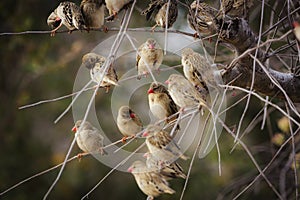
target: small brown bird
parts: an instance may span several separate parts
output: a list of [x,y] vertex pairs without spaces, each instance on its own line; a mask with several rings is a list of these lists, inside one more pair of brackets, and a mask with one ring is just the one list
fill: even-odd
[[160,172],[159,173],[163,175],[167,180],[171,178],[181,178],[186,179],[186,175],[185,175],[181,166],[176,162],[175,162],[165,165],[158,160],[154,155],[149,152],[148,152],[144,154],[144,157],[146,157],[146,163],[147,167],[151,169],[151,168],[156,169]]
[[122,140],[123,140],[124,143],[128,137],[133,136],[142,131],[143,127],[142,122],[138,115],[131,109],[127,106],[123,106],[119,108],[117,119],[117,125],[120,131],[124,136]]
[[182,50],[182,57],[181,62],[183,67],[183,71],[185,76],[196,88],[199,92],[205,96],[208,94],[208,89],[205,82],[203,80],[203,74],[200,73],[202,66],[202,65],[206,65],[210,66],[209,64],[203,56],[195,52],[190,48],[186,48]]
[[[72,129],[72,131],[78,134],[76,141],[78,146],[83,152],[90,153],[99,153],[102,155],[107,153],[103,150],[104,144],[103,146],[103,141],[104,139],[100,132],[97,128],[93,126],[87,121],[84,122],[86,123],[82,123],[82,120],[78,120],[75,124],[75,125]],[[82,131],[78,132],[81,126],[82,126],[81,130]],[[81,154],[78,154],[79,158]]]
[[63,25],[65,25],[68,29],[70,34],[74,29],[82,30],[86,29],[85,22],[79,7],[75,3],[67,1],[65,1],[60,3],[58,7],[50,14],[47,21],[49,26],[56,26],[59,21],[60,21],[59,25],[54,29],[51,32],[51,36],[54,36],[56,31]]
[[146,75],[149,73],[149,69],[152,70],[158,70],[163,60],[163,51],[160,46],[154,39],[150,38],[148,40],[139,47],[136,57],[136,65],[138,72],[138,79],[140,79],[142,75],[148,76]]
[[[94,82],[98,84],[100,81],[103,75],[104,71],[104,66],[106,59],[106,58],[98,54],[94,53],[88,53],[83,56],[82,61],[82,65],[88,69],[90,70],[90,74],[91,78]],[[116,72],[113,68],[114,67],[110,66],[107,71],[102,80],[100,87],[102,87],[106,88],[107,93],[112,85],[118,86],[118,78]]]
[[149,170],[147,167],[144,162],[137,160],[139,161],[135,161],[128,169],[128,172],[132,173],[136,181],[138,186],[141,190],[142,192],[148,196],[147,200],[153,200],[155,196],[156,197],[157,197],[161,194],[168,193],[166,194],[171,194],[175,193],[175,191],[169,187],[169,184],[165,178],[160,174],[156,171]]
[[207,4],[203,2],[199,2],[195,1],[190,5],[190,9],[189,12],[187,16],[188,23],[193,30],[194,30],[201,35],[210,35],[215,33],[217,29],[215,19],[218,13],[218,11],[211,7]]
[[91,28],[101,28],[104,24],[104,18],[105,10],[104,12],[105,6],[104,0],[82,0],[80,6],[81,11],[84,19],[85,20],[85,24],[88,30]]
[[248,19],[249,15],[250,8],[254,5],[254,0],[222,0],[221,3],[221,5],[219,13],[221,14],[225,13],[223,14],[233,17],[239,17],[243,18]]
[[169,134],[169,133],[161,129],[159,126],[150,124],[151,125],[148,125],[144,133],[143,132],[143,137],[146,137],[146,144],[150,153],[153,155],[164,164],[169,164],[173,162],[179,157],[182,159],[186,160],[189,158],[188,157],[184,155],[181,151],[179,147]]
[[[178,112],[177,106],[176,105],[169,94],[167,88],[160,83],[158,82],[152,82],[148,91],[148,100],[150,109],[154,116],[158,118],[160,120],[166,120],[167,123],[172,122],[177,119],[178,115],[175,115]],[[172,116],[173,114],[174,116],[170,118],[168,117]]]
[[105,0],[106,6],[109,12],[110,17],[106,18],[108,20],[112,20],[116,17],[119,12],[131,3],[134,1],[132,0]]
[[[164,28],[168,25],[168,28],[172,27],[173,23],[176,21],[178,14],[177,1],[175,0],[170,0],[170,4],[168,4],[169,0],[151,0],[149,7],[142,12],[142,15],[146,15],[146,20],[150,20],[151,16],[152,17],[155,19],[156,25],[152,28],[153,30],[156,26],[160,26]],[[168,14],[167,12],[168,10]]]
[[176,104],[183,109],[187,107],[191,107],[196,106],[200,107],[203,106],[207,107],[206,106],[205,96],[199,93],[193,85],[181,75],[177,74],[172,74],[165,83],[168,84],[168,90],[170,95]]

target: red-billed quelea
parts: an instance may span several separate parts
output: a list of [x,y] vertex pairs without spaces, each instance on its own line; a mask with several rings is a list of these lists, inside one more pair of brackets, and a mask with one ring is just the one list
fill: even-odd
[[108,92],[110,88],[110,86],[114,85],[117,86],[118,78],[116,72],[112,66],[108,66],[107,72],[104,71],[104,66],[106,59],[106,58],[98,54],[94,53],[88,53],[83,56],[82,61],[82,65],[85,67],[90,70],[90,74],[91,78],[94,82],[98,84],[100,81],[103,75],[104,72],[105,74],[100,85],[100,87],[102,87],[106,88],[106,92]]
[[134,136],[138,133],[142,131],[143,127],[142,122],[138,115],[131,109],[127,106],[123,106],[119,108],[117,119],[117,125],[120,131],[124,136],[122,140],[123,140],[124,143],[128,137],[130,137]]
[[132,0],[105,0],[106,6],[109,12],[109,16],[110,15],[107,19],[108,20],[113,20],[122,9],[127,6],[132,2],[134,1]]
[[104,25],[105,5],[104,0],[82,0],[80,6],[81,11],[84,19],[85,20],[85,24],[88,30],[91,28],[100,28]]
[[146,42],[141,45],[138,49],[136,57],[136,65],[138,72],[138,79],[140,79],[142,75],[146,75],[145,76],[149,73],[149,68],[152,72],[152,70],[158,70],[163,60],[163,51],[160,46],[154,39],[150,38],[146,40]]
[[165,83],[168,84],[168,90],[170,95],[176,104],[182,109],[186,108],[187,107],[193,107],[198,106],[199,108],[203,106],[207,107],[206,106],[205,96],[199,93],[195,87],[186,79],[181,75],[177,74],[172,74]]
[[148,125],[143,134],[143,137],[146,137],[146,144],[150,153],[153,155],[164,164],[169,164],[180,158],[185,160],[188,159],[181,151],[179,146],[177,144],[172,138],[169,133],[161,129],[159,126],[150,124],[151,125]]
[[147,167],[151,169],[155,169],[159,171],[159,173],[166,177],[166,179],[175,178],[179,178],[186,179],[186,175],[184,173],[182,168],[177,162],[173,162],[169,164],[164,164],[152,154],[149,152],[148,152],[144,154],[144,157],[146,157],[146,163]]
[[199,54],[195,52],[190,48],[186,48],[182,50],[182,57],[181,61],[183,68],[184,75],[196,88],[199,92],[205,96],[208,94],[208,89],[205,82],[203,80],[202,76],[203,76],[200,72],[202,67],[200,66],[204,65],[208,65],[211,66],[209,64],[204,57]]
[[190,9],[189,12],[187,16],[188,23],[192,29],[201,34],[202,35],[210,35],[216,32],[217,28],[216,29],[215,18],[217,14],[219,12],[207,4],[203,2],[199,1],[195,1],[190,5]]
[[132,173],[135,179],[138,186],[142,192],[148,196],[147,200],[152,200],[160,195],[165,193],[170,194],[176,193],[173,189],[169,187],[169,184],[165,178],[159,173],[157,171],[149,170],[145,164],[141,161],[137,160],[128,168],[128,172]]
[[[76,141],[78,146],[83,152],[88,153],[99,153],[102,155],[106,153],[103,149],[104,145],[103,144],[104,138],[101,134],[99,130],[86,120],[83,124],[82,120],[78,120],[75,124],[75,125],[72,129],[73,132],[78,132],[77,135]],[[78,156],[80,157],[80,153]],[[81,130],[80,131],[80,132],[77,131]]]
[[[165,86],[158,82],[155,82],[151,83],[150,87],[147,93],[148,93],[148,99],[150,110],[154,116],[160,120],[165,120],[167,124],[168,123],[174,123],[178,116],[177,114],[178,110],[176,105],[169,94],[168,90]],[[180,129],[179,125],[175,128]]]
[[[168,4],[169,0],[151,0],[149,7],[142,12],[143,15],[146,15],[146,20],[149,20],[152,16],[157,24],[151,29],[153,29],[157,26],[162,26],[160,27],[166,28],[167,25],[169,29],[173,24],[176,20],[178,15],[177,1],[175,0],[170,0],[170,5],[169,2]],[[168,10],[168,14],[167,12]]]
[[[60,3],[58,7],[50,14],[47,21],[50,26],[56,25],[58,26],[57,27],[51,31],[51,36],[54,36],[56,31],[63,25],[67,27],[70,34],[74,29],[82,30],[86,29],[85,22],[80,9],[75,3],[67,1],[65,1]],[[57,25],[57,21],[58,23],[59,21],[61,22]]]

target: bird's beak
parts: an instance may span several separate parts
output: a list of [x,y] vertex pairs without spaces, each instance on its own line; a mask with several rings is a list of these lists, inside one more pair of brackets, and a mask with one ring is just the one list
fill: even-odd
[[145,137],[146,137],[150,134],[148,132],[144,132],[142,136]]
[[72,130],[75,134],[77,131],[77,127],[75,125],[72,129]]
[[135,118],[136,117],[134,113],[130,113],[130,117],[133,118]]
[[151,88],[146,92],[149,94],[154,93],[153,89]]
[[132,173],[133,168],[131,167],[130,167],[126,170],[131,173]]
[[148,157],[148,153],[146,153],[142,155],[144,156],[142,157],[147,158]]
[[155,49],[155,45],[154,44],[150,44],[148,45],[149,49]]
[[166,80],[165,83],[166,84],[168,85],[169,84],[169,80]]

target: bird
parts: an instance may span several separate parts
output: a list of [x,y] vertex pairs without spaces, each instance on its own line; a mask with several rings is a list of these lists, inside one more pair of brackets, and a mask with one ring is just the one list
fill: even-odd
[[81,12],[83,16],[85,23],[86,26],[88,30],[91,28],[99,28],[103,27],[104,23],[105,8],[105,4],[104,0],[82,0],[80,6]]
[[[51,32],[51,36],[54,36],[56,31],[63,25],[67,27],[70,34],[74,29],[82,30],[86,29],[85,22],[80,9],[75,3],[67,1],[65,1],[60,3],[56,9],[50,14],[47,21],[48,25],[52,26],[55,25],[56,27]],[[59,24],[57,23],[60,22]]]
[[171,74],[168,79],[165,83],[168,84],[168,90],[170,95],[176,104],[182,109],[186,108],[187,107],[191,107],[198,106],[200,109],[202,106],[207,107],[205,96],[197,91],[197,89],[186,79],[181,75],[179,74]]
[[144,162],[138,160],[133,162],[131,166],[128,168],[128,172],[132,173],[135,179],[138,186],[142,192],[148,196],[146,200],[153,200],[155,196],[156,197],[157,197],[161,194],[167,193],[168,194],[174,194],[175,192],[171,187],[170,189],[169,184],[167,180],[158,172],[154,170],[149,169]]
[[124,136],[122,139],[123,142],[125,142],[128,137],[132,137],[143,130],[143,125],[141,120],[137,114],[128,106],[121,106],[119,109],[117,119],[117,125],[120,131]]
[[[210,66],[210,65],[205,58],[201,55],[195,52],[190,48],[184,48],[182,51],[181,56],[182,54],[181,63],[182,63],[184,76],[190,81],[199,92],[205,96],[208,94],[208,89],[206,84],[203,80],[203,74],[200,73],[202,65],[206,65]],[[204,69],[208,68],[210,67],[204,67],[206,68]]]
[[107,19],[109,21],[113,20],[122,9],[123,9],[131,3],[134,1],[132,0],[105,0],[106,6],[109,12],[109,17],[105,19]]
[[163,175],[167,180],[171,178],[179,178],[186,179],[186,175],[184,173],[182,168],[177,162],[173,162],[169,164],[165,165],[158,160],[154,155],[149,152],[148,152],[144,154],[144,157],[146,157],[146,166],[151,169],[156,169],[160,172],[159,173]]
[[[103,144],[104,138],[101,134],[100,131],[89,122],[87,121],[83,122],[82,120],[77,120],[79,121],[76,121],[75,125],[72,129],[72,131],[76,133],[77,132],[77,136],[76,141],[78,146],[83,152],[88,153],[99,153],[103,155],[107,153],[103,150],[104,145]],[[82,156],[82,154],[78,154],[78,158]]]
[[151,125],[148,125],[144,132],[142,136],[146,138],[146,144],[150,153],[156,157],[163,164],[169,164],[175,161],[179,157],[184,160],[188,160],[188,157],[184,155],[181,151],[179,146],[177,144],[172,138],[169,133],[163,130],[158,126],[153,124],[149,124]]
[[90,70],[90,74],[91,78],[94,82],[98,84],[101,79],[103,75],[104,72],[105,74],[100,85],[98,86],[106,88],[106,93],[107,93],[112,85],[117,86],[118,86],[118,77],[116,73],[116,72],[112,66],[109,66],[106,72],[104,70],[104,65],[106,61],[106,58],[101,55],[91,52],[93,53],[88,53],[83,56],[82,59],[82,66],[83,66]]
[[218,15],[222,14],[223,15],[227,15],[231,17],[240,17],[246,19],[248,19],[249,15],[249,11],[250,9],[254,4],[254,0],[222,0],[221,3],[220,10]]
[[60,24],[61,23],[61,19],[53,12],[48,16],[47,21],[48,26],[49,26],[53,29],[57,28]]
[[147,92],[148,94],[148,98],[149,106],[150,110],[154,116],[160,120],[166,120],[167,123],[172,122],[177,119],[178,116],[175,114],[179,111],[178,110],[176,105],[169,94],[168,90],[167,89],[162,83],[156,82],[152,82]]
[[[172,27],[172,26],[176,20],[178,15],[177,1],[175,0],[170,0],[170,5],[169,2],[168,4],[169,0],[151,0],[150,4],[149,4],[148,8],[143,11],[142,10],[142,15],[146,15],[146,20],[150,20],[151,17],[155,19],[156,25],[151,29],[155,30],[153,29],[157,26],[161,26],[162,28],[166,28],[168,25],[168,28]],[[167,12],[168,10],[168,14]]]
[[187,20],[189,25],[192,29],[196,31],[195,37],[197,33],[201,35],[202,36],[214,34],[217,30],[216,22],[215,17],[217,16],[218,12],[218,11],[211,7],[207,4],[203,2],[199,1],[200,2],[194,1],[190,6],[189,12],[187,16]]
[[158,70],[163,60],[163,51],[160,46],[154,39],[150,38],[147,41],[141,45],[138,49],[136,57],[136,67],[138,71],[138,79],[141,79],[141,75],[145,75],[145,76],[149,73],[149,69],[152,70]]

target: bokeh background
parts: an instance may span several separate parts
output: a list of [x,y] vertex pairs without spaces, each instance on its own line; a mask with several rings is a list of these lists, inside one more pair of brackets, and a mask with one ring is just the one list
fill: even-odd
[[[46,99],[50,99],[72,93],[74,81],[81,62],[82,55],[89,52],[98,44],[114,33],[105,33],[93,31],[89,33],[76,31],[71,34],[63,33],[51,38],[49,34],[29,34],[0,36],[0,53],[1,57],[0,88],[0,191],[3,191],[14,184],[34,174],[49,168],[62,162],[74,136],[70,130],[74,123],[73,118],[70,112],[58,123],[54,125],[54,119],[72,102],[70,98],[56,102],[39,105],[28,109],[18,110],[20,106]],[[215,149],[204,159],[196,159],[192,169],[189,182],[184,199],[230,199],[258,174],[257,170],[243,149],[238,146],[234,153],[229,153],[233,143],[233,139],[228,133],[224,132],[219,139],[222,161],[222,176],[218,174],[218,157]],[[46,21],[49,14],[61,1],[39,0],[11,0],[0,2],[0,32],[19,32],[31,30],[49,30]],[[48,199],[79,199],[89,191],[110,169],[91,156],[68,163],[60,180],[50,195]],[[245,136],[243,141],[247,144],[259,164],[263,166],[270,160],[274,146],[270,141],[274,133],[280,132],[276,122],[282,117],[277,113],[270,111],[265,130],[260,130],[261,121],[257,121],[250,133]],[[88,199],[142,199],[146,198],[138,188],[131,174],[115,171],[90,195]],[[41,199],[57,175],[57,169],[30,181],[1,196],[0,199]],[[112,138],[117,139],[121,138],[114,121],[109,121],[102,117],[110,114],[110,106],[109,95],[100,90],[96,102],[99,106],[99,119],[105,121],[105,130],[112,132]],[[261,179],[243,195],[240,199],[274,199],[274,193]],[[139,11],[147,6],[148,1],[139,1],[132,17],[130,27],[148,27],[153,25],[140,16]],[[227,124],[231,127],[237,124],[246,102],[244,102],[227,112]],[[242,128],[246,128],[253,118],[265,104],[253,99]],[[175,195],[163,195],[158,199],[179,199],[184,184],[184,180],[171,180],[171,187],[177,191]],[[187,31],[193,33],[187,26],[185,17],[187,12],[185,8],[180,5],[180,15],[173,28]],[[232,53],[224,51],[218,59],[225,64],[232,58]],[[259,7],[255,7],[251,18],[254,30],[258,24],[255,20],[260,11]],[[228,102],[233,103],[240,98],[242,94],[231,95],[231,91],[228,97]],[[120,27],[120,18],[113,23],[107,23],[107,27]],[[148,121],[148,111],[145,107],[142,116],[144,121]],[[190,161],[180,163],[186,172]],[[123,66],[122,70],[118,71],[119,74],[125,73],[126,68],[135,66]],[[75,145],[72,156],[80,152],[79,148]],[[137,100],[132,100],[133,107]],[[78,5],[81,1],[75,1]]]

